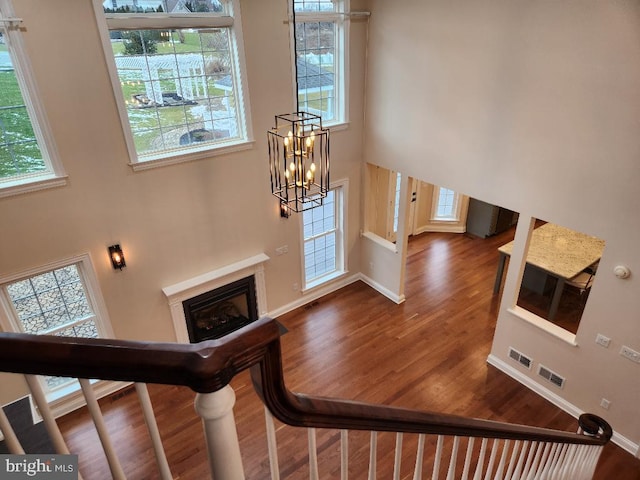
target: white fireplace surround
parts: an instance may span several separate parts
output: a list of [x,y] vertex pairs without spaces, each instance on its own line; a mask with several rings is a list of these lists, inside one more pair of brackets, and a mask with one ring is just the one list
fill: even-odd
[[190,343],[183,306],[184,301],[249,276],[253,275],[255,280],[257,310],[259,318],[267,314],[265,277],[264,272],[264,263],[270,259],[266,254],[262,253],[234,263],[167,287],[162,289],[169,302],[177,343]]

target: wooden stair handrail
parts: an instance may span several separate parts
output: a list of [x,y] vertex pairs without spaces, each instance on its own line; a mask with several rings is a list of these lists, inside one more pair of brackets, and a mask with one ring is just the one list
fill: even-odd
[[250,367],[255,389],[272,414],[282,422],[293,426],[451,435],[596,445],[604,445],[612,437],[612,430],[606,421],[594,415],[582,415],[578,422],[587,435],[457,416],[299,394],[289,391],[285,386],[280,347],[279,330],[276,322],[268,318],[263,318],[220,339],[193,344],[161,343],[103,339],[91,339],[8,333],[0,333],[0,371],[6,372],[166,384],[187,386],[199,393],[214,392],[226,386],[237,373]]
[[187,386],[198,393],[209,393],[222,389],[238,373],[258,362],[265,354],[269,344],[280,339],[276,323],[265,318],[220,339],[191,344],[168,343],[52,336],[15,333],[0,333],[0,371],[17,373],[164,384]]

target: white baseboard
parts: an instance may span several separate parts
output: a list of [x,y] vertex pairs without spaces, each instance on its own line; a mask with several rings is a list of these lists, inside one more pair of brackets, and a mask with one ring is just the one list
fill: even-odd
[[[77,390],[59,399],[51,401],[49,404],[51,411],[56,419],[86,405],[84,396],[78,386]],[[101,380],[91,384],[98,400],[99,399],[111,394],[132,384],[132,382],[123,382],[115,381]]]
[[[534,381],[522,372],[495,356],[490,354],[487,359],[488,363],[509,376],[513,378],[542,397],[549,401],[559,408],[568,413],[576,419],[584,412],[574,405],[548,389]],[[611,441],[636,457],[640,456],[640,446],[624,436],[614,431]]]
[[323,296],[333,292],[359,280],[362,281],[380,293],[399,305],[405,301],[404,295],[400,296],[397,295],[371,279],[359,273],[354,275],[344,277],[313,290],[307,292],[295,301],[278,308],[267,313],[268,317],[275,318],[307,304]]
[[412,235],[417,235],[428,232],[453,233],[466,233],[466,224],[458,225],[460,224],[453,225],[444,224],[432,224],[418,228]]
[[402,304],[405,300],[405,296],[396,294],[372,279],[360,273],[360,279],[365,283],[377,291],[397,304]]
[[333,292],[359,280],[361,276],[357,275],[346,276],[309,291],[305,292],[301,297],[290,303],[268,312],[267,315],[272,318],[276,318],[295,309],[305,305],[323,296]]

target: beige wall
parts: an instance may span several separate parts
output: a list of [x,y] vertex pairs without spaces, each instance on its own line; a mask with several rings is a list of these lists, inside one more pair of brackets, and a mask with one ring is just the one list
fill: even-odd
[[[0,275],[5,275],[89,251],[117,338],[172,341],[174,334],[169,309],[162,288],[262,252],[272,257],[266,265],[267,305],[269,312],[299,300],[302,294],[291,289],[294,283],[301,284],[299,216],[281,220],[276,199],[270,195],[266,132],[273,124],[275,114],[294,110],[293,90],[286,1],[241,0],[250,103],[255,142],[250,150],[134,173],[131,169],[109,79],[91,2],[72,0],[22,0],[15,2],[16,15],[24,19],[25,39],[42,98],[70,182],[66,187],[0,199]],[[360,225],[360,175],[366,23],[354,22],[351,29],[351,121],[347,129],[332,132],[332,180],[350,178],[347,246],[350,272],[359,271],[359,255],[355,253]],[[110,268],[105,248],[116,241],[122,245],[128,265],[121,273]],[[23,386],[8,375],[1,375],[0,404],[16,396]],[[289,253],[276,257],[274,248],[287,244]]]
[[[640,351],[638,276],[640,269],[640,219],[638,215],[640,171],[640,3],[633,1],[602,2],[597,0],[531,1],[519,0],[455,1],[445,0],[371,0],[365,141],[365,158],[372,163],[520,212],[525,228],[534,216],[603,238],[607,243],[597,279],[573,347],[505,310],[513,302],[523,248],[514,253],[503,296],[492,354],[507,364],[507,347],[512,346],[566,377],[564,390],[549,389],[557,403],[574,412],[584,410],[600,414],[612,423],[622,443],[633,450],[640,442],[640,367],[618,355],[622,343]],[[634,273],[629,280],[619,280],[611,273],[615,264],[627,264]],[[607,350],[594,343],[597,332],[613,339]],[[523,379],[541,387],[534,372],[522,371]],[[613,402],[608,412],[599,407],[602,396]],[[524,246],[525,233],[519,232],[519,245]]]
[[[521,218],[538,217],[602,237],[608,244],[600,267],[607,273],[619,262],[640,273],[640,221],[636,211],[639,203],[640,111],[640,5],[634,1],[601,2],[597,0],[527,1],[371,0],[367,95],[365,160],[520,212]],[[27,47],[70,184],[65,187],[0,200],[0,274],[8,274],[85,252],[91,253],[116,336],[121,338],[171,340],[173,336],[169,310],[161,288],[263,251],[272,257],[266,268],[268,310],[278,309],[301,299],[291,284],[301,281],[298,219],[281,220],[269,189],[264,132],[272,125],[273,115],[294,108],[285,0],[242,0],[242,8],[252,122],[256,141],[251,150],[137,173],[131,171],[89,0],[19,0],[15,13],[25,21]],[[634,445],[640,444],[639,367],[617,355],[622,342],[640,351],[638,277],[621,282],[611,274],[600,275],[577,335],[578,347],[572,347],[505,311],[515,289],[516,268],[509,271],[492,354],[504,360],[509,344],[567,376],[567,385],[558,398],[581,409],[601,414]],[[362,272],[393,295],[402,292],[402,252],[380,251],[374,243],[361,240],[361,151],[366,23],[358,21],[351,26],[351,122],[348,129],[332,132],[332,178],[349,178],[348,251],[350,273]],[[121,242],[129,265],[121,272],[114,272],[107,262],[106,245]],[[1,374],[0,402],[16,397],[23,388],[20,379]],[[609,350],[594,344],[596,332],[612,338]],[[613,402],[608,413],[598,408],[601,396]],[[274,248],[287,243],[290,253],[276,257]],[[351,3],[356,11],[365,0]]]

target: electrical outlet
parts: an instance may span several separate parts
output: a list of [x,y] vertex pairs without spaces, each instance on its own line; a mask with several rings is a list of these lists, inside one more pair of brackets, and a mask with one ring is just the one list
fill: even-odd
[[636,363],[640,363],[640,353],[634,350],[629,347],[623,345],[620,351],[620,355]]
[[284,245],[275,249],[276,253],[277,256],[282,255],[288,253],[288,245]]
[[610,410],[609,409],[611,403],[608,399],[604,398],[602,398],[600,404],[601,407],[606,410]]
[[608,348],[608,347],[610,343],[610,338],[607,337],[601,334],[598,334],[595,341],[596,341],[596,343],[606,348]]
[[294,291],[298,291],[299,289],[299,284],[296,282],[295,281],[292,285],[292,290]]

